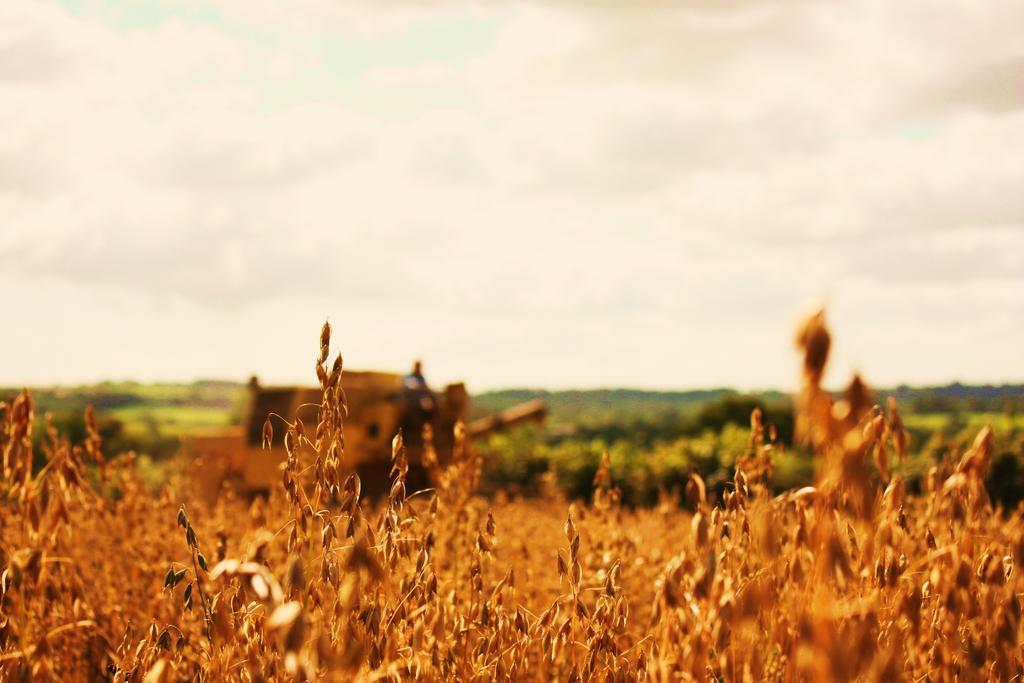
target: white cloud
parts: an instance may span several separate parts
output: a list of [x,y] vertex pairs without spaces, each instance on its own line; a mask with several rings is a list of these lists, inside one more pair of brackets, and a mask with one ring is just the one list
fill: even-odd
[[369,83],[382,85],[399,86],[416,85],[414,86],[430,85],[451,79],[456,73],[455,69],[448,64],[426,63],[414,65],[384,66],[371,67],[366,72],[363,78]]
[[[119,377],[241,376],[253,370],[282,381],[306,378],[308,347],[324,315],[336,320],[340,343],[355,366],[399,367],[422,354],[439,380],[466,376],[474,386],[624,384],[662,386],[787,384],[794,375],[789,329],[807,300],[826,298],[839,333],[838,362],[884,382],[1023,379],[1020,289],[1024,281],[1024,157],[1024,101],[1009,93],[1024,61],[1024,10],[1009,0],[994,5],[857,2],[842,4],[743,2],[481,6],[365,5],[306,0],[299,4],[194,0],[184,6],[197,12],[129,22],[121,7],[89,18],[50,4],[15,0],[0,7],[0,195],[0,285],[23,298],[10,314],[22,321],[0,366],[0,376],[27,383]],[[51,363],[62,329],[85,326],[76,363]]]

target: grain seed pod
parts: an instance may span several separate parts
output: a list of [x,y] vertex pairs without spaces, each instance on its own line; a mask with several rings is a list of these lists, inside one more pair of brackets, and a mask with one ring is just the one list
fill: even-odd
[[336,357],[331,370],[332,386],[338,386],[338,381],[341,377],[343,369],[343,356],[339,353]]
[[576,529],[575,525],[572,520],[571,517],[567,517],[564,526],[564,532],[566,536],[567,540],[571,542],[577,535]]
[[170,679],[171,672],[169,663],[166,658],[159,658],[153,665],[146,674],[143,683],[167,683]]
[[804,351],[804,374],[812,385],[819,386],[828,357],[831,342],[831,338],[825,323],[824,311],[820,310],[806,317],[799,327],[796,338],[798,347]]
[[701,548],[707,545],[708,541],[709,528],[707,520],[703,513],[699,512],[693,516],[691,523],[691,527],[693,534],[695,546]]
[[404,448],[404,443],[401,429],[399,430],[392,440],[392,460],[393,462],[397,461]]
[[1011,542],[1011,553],[1014,566],[1020,571],[1024,571],[1024,534],[1020,534]]
[[186,569],[182,569],[175,573],[172,581],[171,588],[175,587],[185,578],[187,571]]
[[988,470],[993,448],[994,438],[992,427],[987,424],[977,435],[974,442],[962,459],[957,468],[958,472],[973,472],[979,479],[984,478]]
[[262,448],[269,449],[271,446],[273,438],[273,429],[269,414],[263,423],[262,432]]
[[905,427],[898,409],[897,404],[894,397],[890,396],[887,400],[887,407],[889,428],[894,444],[898,459],[902,462],[906,460],[909,435]]
[[322,364],[326,362],[329,353],[329,349],[331,334],[331,327],[328,321],[325,321],[321,329],[320,342],[320,353],[318,363]]
[[792,497],[795,502],[810,505],[819,498],[819,493],[816,487],[810,486],[805,486],[794,493]]
[[476,544],[478,549],[482,552],[489,552],[493,549],[490,543],[487,539],[483,534],[478,532]]
[[302,611],[302,604],[296,601],[290,601],[276,607],[265,623],[267,629],[272,631],[289,627],[298,619]]
[[693,510],[698,510],[704,507],[707,502],[706,487],[702,478],[696,472],[692,472],[689,476],[685,488],[686,495],[690,505]]

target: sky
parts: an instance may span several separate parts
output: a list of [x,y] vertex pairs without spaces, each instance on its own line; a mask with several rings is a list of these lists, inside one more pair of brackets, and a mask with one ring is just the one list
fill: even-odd
[[464,379],[473,391],[500,387],[791,388],[798,378],[793,329],[803,313],[824,304],[835,340],[829,381],[838,385],[856,369],[875,385],[1024,381],[1024,4],[1016,0],[926,2],[922,0],[612,2],[435,2],[311,0],[3,0],[0,11],[0,386],[218,378],[313,383],[320,324],[329,318],[348,368],[404,370],[419,357],[433,383]]

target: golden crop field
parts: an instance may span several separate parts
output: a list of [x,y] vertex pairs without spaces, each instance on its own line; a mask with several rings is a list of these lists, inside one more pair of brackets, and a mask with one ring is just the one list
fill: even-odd
[[187,482],[171,482],[157,498],[146,492],[130,457],[105,458],[91,414],[85,443],[72,444],[50,429],[45,468],[32,472],[33,399],[27,392],[0,409],[0,448],[3,456],[0,567],[0,676],[3,680],[218,681],[364,680],[939,681],[1018,681],[1022,673],[1021,594],[1024,589],[1024,525],[1019,512],[995,512],[982,482],[992,453],[992,432],[984,427],[970,449],[931,469],[919,495],[911,494],[889,466],[907,455],[905,432],[896,406],[874,407],[858,378],[838,400],[820,387],[831,343],[821,314],[807,318],[796,336],[803,356],[803,386],[797,399],[798,431],[816,453],[816,485],[776,496],[769,490],[774,445],[757,411],[751,417],[751,440],[723,497],[715,500],[695,474],[686,489],[686,505],[667,497],[654,508],[625,509],[606,465],[598,471],[591,501],[568,501],[554,491],[540,499],[483,498],[475,493],[482,462],[469,443],[457,444],[451,463],[426,460],[436,489],[414,494],[405,487],[408,464],[400,437],[395,439],[390,493],[375,502],[361,497],[361,482],[345,470],[342,362],[329,363],[330,330],[325,325],[317,367],[324,397],[318,426],[293,421],[287,427],[288,460],[278,489],[253,502],[228,496],[212,507],[186,499]]

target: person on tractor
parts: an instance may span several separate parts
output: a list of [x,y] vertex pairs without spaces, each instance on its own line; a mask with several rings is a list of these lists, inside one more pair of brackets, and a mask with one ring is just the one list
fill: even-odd
[[433,392],[426,383],[422,370],[422,363],[418,359],[414,364],[412,371],[404,377],[402,387],[402,398],[405,408],[401,425],[404,440],[407,446],[418,448],[422,445],[422,435],[423,427],[433,421],[437,408],[437,400]]

